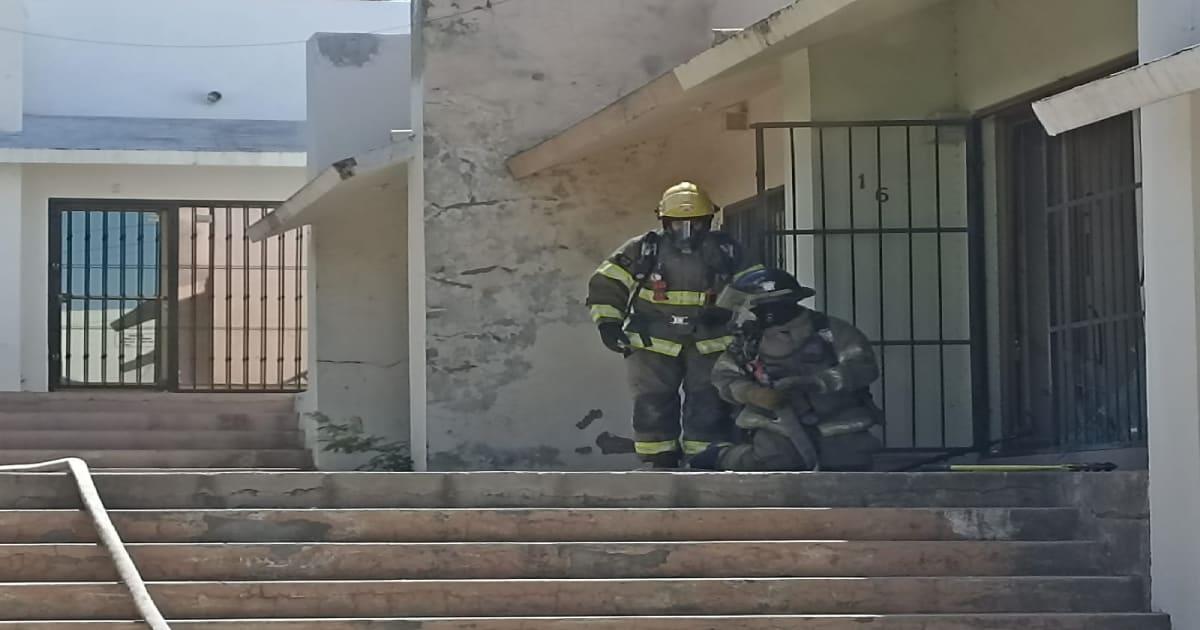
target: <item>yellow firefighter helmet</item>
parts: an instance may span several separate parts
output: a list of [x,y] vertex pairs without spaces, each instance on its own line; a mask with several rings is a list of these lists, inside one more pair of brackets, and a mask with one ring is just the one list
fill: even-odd
[[658,214],[661,219],[693,219],[713,216],[717,210],[708,194],[695,184],[688,182],[683,182],[669,188],[665,191],[658,207]]

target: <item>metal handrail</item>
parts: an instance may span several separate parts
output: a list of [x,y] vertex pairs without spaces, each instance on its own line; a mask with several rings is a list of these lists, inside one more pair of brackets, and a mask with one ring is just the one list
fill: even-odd
[[74,479],[86,512],[90,516],[101,543],[107,550],[112,558],[120,578],[130,592],[137,610],[152,630],[171,630],[169,626],[150,595],[142,578],[110,518],[93,481],[89,468],[84,460],[77,458],[65,458],[32,464],[0,466],[0,472],[69,472]]

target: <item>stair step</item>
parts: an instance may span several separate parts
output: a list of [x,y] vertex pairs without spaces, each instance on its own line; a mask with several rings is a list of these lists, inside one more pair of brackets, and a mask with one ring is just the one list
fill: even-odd
[[[608,509],[590,509],[384,510],[260,510],[114,511],[109,514],[126,541],[148,543],[227,542],[485,542],[757,540],[1069,540],[1077,533],[1078,510],[1071,508],[1004,508],[962,509],[914,508],[786,508]],[[52,543],[97,542],[89,517],[77,510],[0,511],[0,543]]]
[[14,431],[0,430],[0,443],[6,450],[64,450],[77,449],[94,451],[101,450],[227,450],[250,449],[299,449],[303,447],[303,435],[299,430],[264,432],[208,430],[202,431],[167,430],[125,431],[100,430],[96,431],[69,431],[47,430]]
[[231,411],[222,407],[206,412],[184,411],[152,411],[128,410],[119,412],[107,411],[51,411],[47,412],[9,411],[0,406],[0,432],[15,431],[55,430],[62,431],[108,431],[115,432],[164,430],[191,431],[296,431],[298,426],[298,420],[295,413],[247,413],[236,409]]
[[[239,618],[373,617],[391,615],[400,609],[413,616],[574,616],[619,615],[888,614],[1026,612],[1138,612],[1144,607],[1141,580],[1123,577],[981,577],[905,578],[791,578],[763,579],[541,580],[460,581],[446,580],[276,582],[152,582],[148,588],[165,615],[172,618],[224,619]],[[13,583],[0,585],[0,620],[80,619],[85,620],[128,619],[136,615],[126,589],[118,583],[83,583],[61,584]]]
[[202,413],[217,409],[223,409],[237,413],[292,413],[295,408],[295,394],[235,393],[171,393],[155,392],[81,391],[77,392],[32,393],[0,393],[0,409],[7,411],[49,411],[124,412],[133,409],[152,412],[175,411],[192,411]]
[[[69,457],[83,458],[94,469],[115,468],[311,468],[311,456],[308,451],[297,449],[271,450],[263,449],[181,450],[139,449],[115,450],[0,450],[0,465],[35,463]],[[73,483],[63,475],[41,475],[50,480],[58,479],[52,486],[64,490]],[[78,502],[77,494],[58,494],[52,501],[62,507],[68,502]],[[7,506],[6,497],[0,492],[0,508]],[[138,474],[131,474],[129,480],[136,478]],[[107,495],[104,500],[109,503]],[[134,488],[128,490],[136,492]]]
[[[1062,507],[1066,488],[1077,476],[1064,473],[973,474],[951,473],[665,473],[643,472],[615,473],[410,473],[399,477],[385,473],[227,473],[99,474],[95,480],[108,506],[114,509],[265,508],[680,507]],[[293,451],[139,452],[91,452],[96,467],[302,467],[309,464],[307,452]],[[0,508],[76,508],[78,500],[69,479],[64,474],[0,475]],[[66,455],[60,452],[0,452],[0,463],[18,460],[35,461]],[[1112,479],[1136,473],[1115,472]]]
[[[1170,630],[1170,621],[1166,615],[1136,613],[1091,614],[1046,613],[1042,614],[809,616],[725,616],[683,617],[466,618],[294,619],[248,619],[205,621],[172,621],[174,630],[580,630],[778,630],[860,630],[865,627],[878,630]],[[45,622],[0,622],[0,630],[145,630],[145,625],[137,622],[87,622],[49,621]]]
[[[129,550],[145,579],[158,581],[283,580],[506,579],[813,577],[1078,576],[1099,574],[1103,556],[1101,544],[1088,542],[961,542],[771,541],[765,542],[527,543],[383,543],[130,545]],[[69,545],[0,545],[0,580],[16,582],[99,581],[119,580],[108,552],[95,544]]]

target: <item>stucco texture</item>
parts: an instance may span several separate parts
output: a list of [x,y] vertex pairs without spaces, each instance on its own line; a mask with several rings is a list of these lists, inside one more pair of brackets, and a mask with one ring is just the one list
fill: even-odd
[[[603,349],[583,303],[586,281],[601,259],[627,238],[654,226],[653,207],[665,186],[687,177],[709,187],[720,204],[747,197],[754,191],[753,132],[726,130],[720,113],[644,143],[518,181],[507,173],[505,160],[601,108],[710,45],[714,2],[547,0],[493,3],[493,8],[462,14],[459,2],[430,0],[424,32],[424,114],[428,332],[428,441],[430,469],[619,469],[633,466],[629,401],[622,360]],[[750,103],[751,117],[771,117],[779,99],[767,94]]]

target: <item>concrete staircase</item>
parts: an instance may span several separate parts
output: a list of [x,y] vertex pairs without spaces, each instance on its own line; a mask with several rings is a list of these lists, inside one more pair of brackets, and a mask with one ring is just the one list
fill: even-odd
[[111,392],[81,392],[45,394],[0,394],[0,465],[29,463],[69,456],[83,457],[94,468],[127,469],[312,469],[312,457],[305,448],[290,395],[227,394],[178,394]]
[[[726,630],[860,630],[1168,630],[1166,617],[1145,613],[1145,475],[756,474],[564,473],[101,473],[96,482],[164,613],[182,630]],[[68,478],[57,474],[0,475],[0,630],[135,630],[134,609],[82,513]]]

